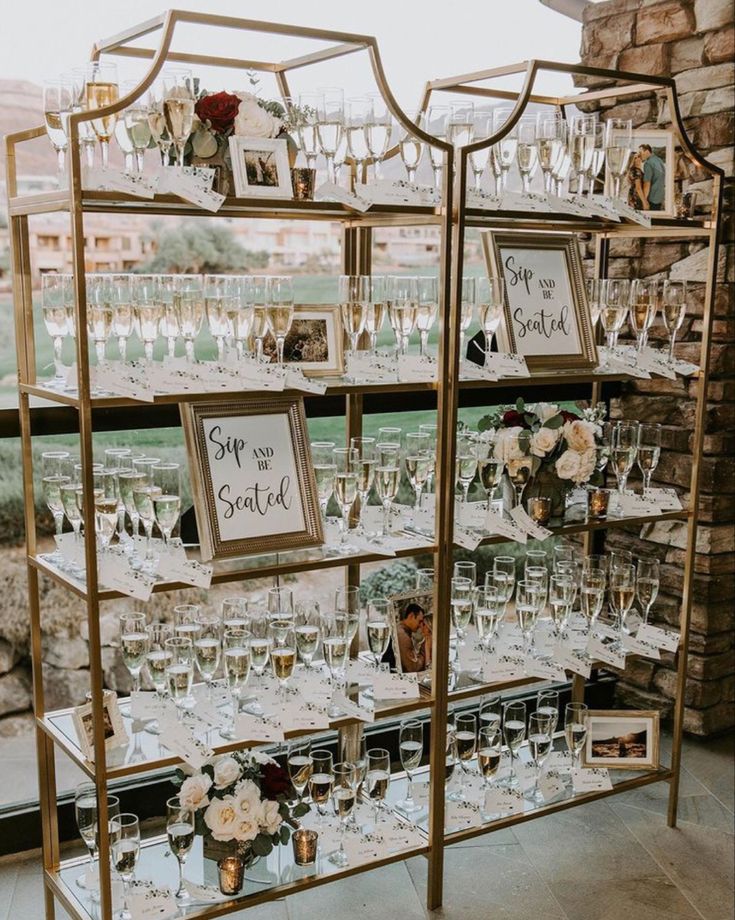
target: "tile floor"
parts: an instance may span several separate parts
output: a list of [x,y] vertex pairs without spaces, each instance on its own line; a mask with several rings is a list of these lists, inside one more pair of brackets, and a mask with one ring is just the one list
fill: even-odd
[[[734,913],[734,784],[735,735],[704,744],[690,740],[685,741],[678,829],[667,829],[665,821],[667,786],[659,783],[479,838],[446,851],[445,894],[443,908],[430,915],[424,908],[426,861],[419,857],[230,916],[250,920],[371,920],[379,916],[409,920],[605,920],[732,920]],[[0,920],[43,920],[43,902],[37,856],[0,863]],[[66,914],[57,909],[57,917],[65,920]]]

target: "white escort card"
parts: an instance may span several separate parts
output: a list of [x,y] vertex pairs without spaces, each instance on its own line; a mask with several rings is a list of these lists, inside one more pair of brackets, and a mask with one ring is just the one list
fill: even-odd
[[652,224],[650,216],[630,206],[623,199],[614,199],[614,205],[620,217],[630,221],[646,228],[650,228]]
[[552,535],[552,531],[532,520],[526,511],[521,505],[518,505],[510,511],[510,515],[513,519],[526,533],[530,537],[538,541],[543,541]]
[[644,491],[644,497],[648,500],[655,502],[658,507],[660,512],[673,511],[680,511],[684,509],[678,494],[674,488],[652,488]]
[[200,770],[212,757],[214,753],[210,747],[196,737],[191,730],[182,723],[175,721],[175,717],[164,717],[159,720],[159,740],[161,745],[166,748],[174,755],[180,758],[195,770]]
[[398,366],[396,354],[387,354],[357,351],[348,353],[346,357],[347,376],[355,382],[364,383],[395,383],[398,379]]
[[581,768],[571,770],[573,790],[575,794],[599,791],[610,791],[612,788],[609,772],[606,768]]
[[527,541],[527,533],[516,521],[503,517],[502,512],[499,512],[494,509],[490,509],[487,514],[485,527],[487,532],[492,535],[498,535],[518,543],[525,544]]
[[539,781],[539,790],[543,798],[546,803],[550,802],[566,791],[566,785],[557,771],[548,768],[542,775]]
[[402,383],[427,382],[436,380],[438,371],[437,359],[431,355],[403,355],[398,362],[398,380]]
[[375,721],[375,711],[356,702],[347,698],[343,693],[336,692],[334,696],[334,703],[341,711],[344,717],[351,718],[364,722],[371,723]]
[[655,660],[660,660],[661,657],[660,652],[656,645],[645,642],[641,640],[636,636],[625,636],[624,643],[625,649],[627,654],[635,654]]
[[516,655],[496,654],[487,659],[483,674],[485,680],[489,683],[511,682],[522,679],[526,676],[524,656]]
[[388,179],[357,186],[356,191],[360,198],[376,205],[400,205],[435,206],[440,204],[441,191],[432,186],[422,186],[410,183],[404,180],[392,180]]
[[146,602],[150,599],[155,581],[155,576],[131,568],[130,561],[126,555],[109,550],[97,555],[98,580],[101,586],[109,590],[117,591],[141,601]]
[[[179,916],[179,907],[169,888],[161,889],[154,887],[152,883],[145,880],[133,880],[127,887],[126,902],[128,910],[132,920],[166,920]],[[121,890],[118,907],[122,910],[123,904],[123,899]]]
[[560,642],[555,647],[553,653],[554,660],[561,669],[575,673],[585,678],[589,678],[591,674],[591,663],[589,658],[585,657],[584,653],[570,646],[569,644]]
[[620,652],[614,649],[597,635],[594,635],[590,637],[587,647],[587,651],[591,659],[595,660],[612,667],[622,670],[625,666],[625,651]]
[[549,772],[553,771],[559,774],[567,774],[571,773],[572,767],[572,755],[567,751],[552,751],[549,756],[546,762],[546,766]]
[[314,193],[314,201],[320,201],[341,203],[354,210],[361,213],[367,211],[371,207],[372,201],[368,198],[361,194],[354,194],[332,182],[325,182],[318,187]]
[[124,171],[112,168],[91,167],[84,165],[82,172],[82,185],[85,190],[96,191],[113,191],[127,194],[146,199],[152,199],[156,192],[158,184],[158,178],[128,173]]
[[284,741],[284,733],[280,723],[276,724],[276,720],[267,720],[248,713],[239,713],[235,721],[234,731],[238,739],[257,743],[280,742]]
[[680,641],[680,633],[666,630],[660,628],[649,624],[644,624],[639,628],[636,638],[640,641],[647,643],[665,651],[673,653],[677,651]]
[[199,207],[212,212],[218,212],[225,200],[224,196],[212,190],[215,172],[214,168],[206,167],[191,167],[167,166],[161,168],[158,178],[158,193],[163,194],[173,194]]
[[487,816],[499,816],[523,813],[525,800],[522,793],[516,789],[492,786],[486,790],[483,805],[483,813]]
[[566,679],[565,669],[553,660],[543,659],[533,656],[529,656],[526,661],[526,672],[528,676],[535,677],[556,682],[564,682]]
[[661,513],[662,510],[656,500],[649,495],[642,495],[638,493],[628,492],[621,494],[616,494],[617,513],[621,518],[655,516]]
[[527,365],[526,358],[522,355],[515,354],[507,352],[485,352],[485,367],[488,368],[500,379],[508,377],[514,377],[525,378],[530,376],[530,372]]

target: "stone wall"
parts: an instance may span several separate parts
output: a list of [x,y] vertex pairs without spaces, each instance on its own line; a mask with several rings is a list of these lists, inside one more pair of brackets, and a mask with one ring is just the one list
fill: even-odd
[[[724,169],[727,176],[720,269],[716,300],[706,424],[692,616],[692,632],[686,696],[685,730],[698,735],[712,734],[735,726],[735,663],[733,631],[735,620],[735,462],[733,458],[735,407],[735,310],[733,306],[733,204],[735,44],[732,0],[613,0],[588,5],[585,11],[581,51],[583,64],[674,77],[689,137],[710,162]],[[654,478],[659,485],[674,485],[686,500],[692,460],[690,453],[697,383],[680,378],[675,381],[657,379],[629,384],[612,407],[614,416],[661,423],[664,427],[664,451]],[[701,241],[647,241],[627,239],[612,244],[610,275],[620,277],[670,277],[695,281],[691,306],[676,350],[680,357],[698,361],[707,249]],[[661,522],[644,527],[642,531],[610,532],[608,548],[625,547],[658,555],[662,563],[662,592],[654,608],[654,620],[661,624],[678,624],[687,525],[677,522]],[[676,684],[674,655],[657,663],[637,658],[630,664],[617,688],[623,704],[670,713]],[[634,127],[665,128],[671,125],[665,102],[649,94],[615,105],[603,101],[604,117],[631,117]],[[685,188],[698,191],[700,208],[711,198],[711,180],[702,172],[681,170]],[[602,87],[605,79],[583,78],[580,85]],[[658,325],[653,331],[662,339],[665,331]]]

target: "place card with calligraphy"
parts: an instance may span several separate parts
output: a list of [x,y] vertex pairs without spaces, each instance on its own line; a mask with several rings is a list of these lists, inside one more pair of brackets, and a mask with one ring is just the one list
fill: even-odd
[[571,770],[573,790],[575,794],[599,791],[610,791],[612,788],[609,772],[606,768],[581,768]]
[[663,629],[649,624],[643,624],[639,629],[636,636],[638,640],[654,646],[664,651],[673,653],[677,651],[680,641],[680,633]]

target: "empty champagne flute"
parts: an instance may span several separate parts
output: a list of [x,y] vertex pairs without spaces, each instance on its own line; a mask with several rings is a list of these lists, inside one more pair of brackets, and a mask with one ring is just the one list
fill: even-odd
[[121,614],[119,618],[120,634],[120,645],[123,662],[132,678],[133,684],[133,692],[137,692],[140,688],[140,674],[143,666],[146,662],[150,643],[150,638],[147,629],[146,614],[135,612]]
[[510,754],[510,769],[509,774],[505,781],[505,785],[512,788],[518,785],[519,781],[515,771],[515,760],[526,736],[526,706],[524,702],[516,701],[505,704],[503,711],[503,735]]
[[317,808],[318,820],[318,825],[322,827],[325,823],[326,807],[330,798],[334,781],[332,753],[326,750],[318,749],[311,752],[312,766],[312,771],[308,781],[310,797]]
[[268,279],[266,294],[266,321],[268,330],[276,341],[277,361],[279,365],[283,365],[285,340],[291,327],[294,313],[294,299],[292,278],[288,276],[273,276]]
[[374,822],[377,829],[379,822],[379,814],[387,795],[390,784],[390,755],[387,750],[380,748],[372,748],[367,751],[367,767],[365,784],[368,797],[374,802],[375,816]]
[[602,307],[605,280],[595,278],[587,280],[586,285],[588,305],[590,309],[590,315],[593,334],[596,336],[597,325],[600,319]]
[[148,124],[152,137],[159,149],[162,167],[168,167],[170,159],[170,152],[173,142],[167,123],[162,95],[162,88],[159,82],[156,89],[150,91],[146,103],[146,113]]
[[171,653],[171,660],[166,669],[169,694],[176,707],[178,721],[183,721],[183,712],[186,700],[190,698],[193,679],[193,642],[188,636],[176,636],[166,640],[166,650]]
[[[346,118],[343,89],[327,87],[322,90],[320,104],[318,112],[317,135],[320,150],[326,161],[328,181],[336,182],[336,178],[334,161],[336,153],[349,122]],[[347,139],[349,145],[349,129]]]
[[632,121],[628,119],[612,118],[606,121],[605,128],[605,155],[606,167],[613,179],[612,197],[618,200],[621,196],[621,186],[622,178],[626,175],[633,147],[632,132]]
[[668,363],[672,366],[675,362],[674,348],[677,334],[682,325],[686,313],[687,297],[687,281],[677,281],[665,280],[663,284],[662,307],[662,315],[664,324],[669,336]]
[[467,434],[461,434],[457,436],[456,447],[456,469],[457,479],[462,491],[462,504],[466,506],[468,501],[469,488],[477,473],[478,464],[474,436]]
[[407,432],[406,439],[405,466],[408,477],[416,496],[415,508],[420,510],[423,489],[434,468],[433,446],[430,435],[426,432]]
[[373,655],[376,671],[380,671],[382,660],[390,641],[392,606],[392,602],[385,598],[374,598],[368,602],[367,608],[366,631],[369,651]]
[[400,449],[395,445],[388,443],[378,443],[376,447],[377,455],[377,462],[375,470],[375,479],[376,489],[383,506],[383,523],[380,538],[383,542],[390,536],[390,517],[392,504],[397,495],[400,481]]
[[187,902],[191,897],[185,885],[183,872],[185,863],[194,843],[195,827],[195,814],[192,808],[183,804],[179,796],[175,796],[167,800],[167,822],[166,826],[169,848],[177,860],[179,872],[179,881],[177,890],[174,896],[178,903]]
[[638,430],[638,443],[636,457],[636,461],[644,480],[644,494],[651,489],[651,478],[657,467],[660,459],[662,430],[660,424],[640,424]]
[[473,277],[463,277],[462,282],[460,305],[460,361],[464,360],[465,356],[465,346],[466,332],[472,323],[474,316],[474,311],[476,300],[476,279]]
[[539,782],[543,766],[551,751],[553,744],[553,718],[538,711],[530,715],[528,733],[529,749],[532,761],[536,769],[533,788],[527,793],[527,797],[531,802],[542,803],[544,798],[539,789]]
[[[106,108],[116,103],[119,97],[119,88],[116,64],[109,62],[94,61],[87,65],[84,88],[85,94],[85,108],[90,111]],[[109,141],[114,132],[118,114],[109,114],[92,120],[92,127],[100,145],[103,169],[108,169]]]
[[121,813],[109,821],[111,853],[113,866],[123,882],[123,906],[119,916],[120,920],[133,920],[133,916],[128,907],[128,886],[133,881],[140,850],[140,830],[138,817],[130,813]]
[[366,163],[370,156],[370,152],[368,144],[368,124],[372,107],[372,100],[367,96],[355,97],[348,100],[345,122],[345,126],[347,137],[347,150],[354,162],[354,179],[355,187],[363,182],[366,177]]
[[643,611],[643,622],[647,624],[650,612],[659,592],[660,582],[660,564],[658,559],[654,557],[647,557],[637,559],[636,582],[636,594]]
[[[518,143],[518,124],[516,123],[505,136],[491,148],[491,160],[496,178],[499,195],[507,189],[508,177],[510,170],[516,159]],[[493,109],[493,134],[497,134],[504,126],[513,111],[512,108],[501,107]]]
[[57,156],[58,171],[60,183],[64,174],[65,162],[65,154],[68,146],[67,133],[68,117],[72,113],[74,97],[73,87],[70,81],[63,79],[43,83],[43,104],[46,133]]
[[587,705],[577,702],[569,702],[565,708],[565,740],[572,759],[572,769],[578,769],[581,752],[585,745],[587,734],[587,719],[588,709]]
[[287,768],[291,782],[298,799],[298,803],[301,803],[313,771],[313,760],[311,750],[311,739],[307,737],[295,740],[288,745],[287,758]]
[[629,322],[637,342],[637,351],[641,352],[647,344],[649,331],[655,320],[657,309],[657,292],[658,284],[656,280],[647,280],[634,279],[630,287],[630,299]]
[[370,94],[371,105],[365,132],[368,150],[374,167],[375,179],[379,180],[381,176],[381,165],[390,145],[392,129],[392,121],[391,114],[381,94]]
[[[450,105],[433,105],[428,108],[425,122],[425,126],[428,133],[440,140],[446,140],[447,123],[450,113]],[[441,148],[434,146],[429,146],[429,155],[433,173],[434,188],[442,189],[442,175],[445,153]]]

